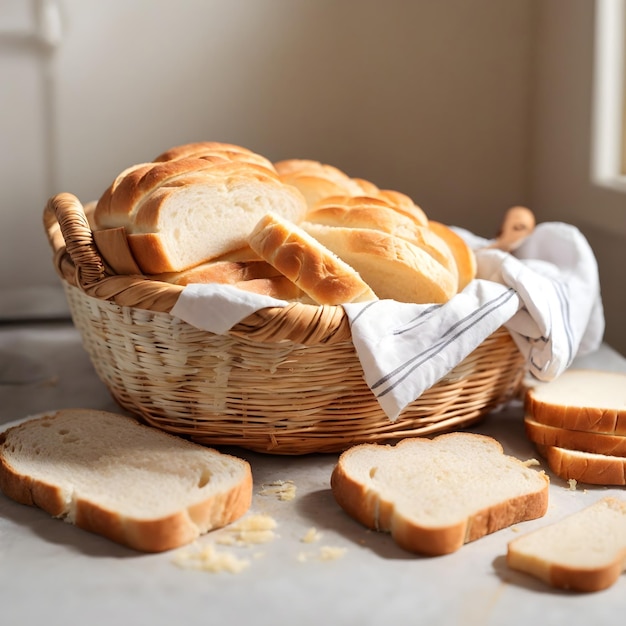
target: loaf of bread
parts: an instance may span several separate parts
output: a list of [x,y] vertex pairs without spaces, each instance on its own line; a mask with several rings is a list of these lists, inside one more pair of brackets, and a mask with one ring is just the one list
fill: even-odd
[[271,163],[262,157],[254,157],[244,149],[237,151],[228,143],[222,151],[214,145],[204,151],[196,144],[188,151],[180,147],[160,155],[157,162],[138,164],[123,171],[113,182],[98,201],[93,216],[96,229],[124,228],[132,253],[143,274],[153,274],[184,270],[244,246],[251,229],[266,212],[272,211],[296,223],[302,219],[307,207],[303,196],[296,188],[281,182]]
[[382,190],[374,183],[361,178],[353,178],[335,166],[308,159],[288,159],[274,164],[277,171],[282,181],[299,189],[303,194],[310,209],[314,208],[319,202],[334,196],[365,196],[379,199],[404,214],[412,218],[417,223],[424,226],[428,224],[428,218],[424,212],[409,196],[395,190]]
[[525,399],[526,414],[536,421],[547,425],[574,430],[611,434],[626,435],[626,401],[624,393],[626,386],[626,374],[606,371],[579,369],[581,370],[568,370],[554,381],[538,384],[527,392]]
[[531,575],[554,587],[582,592],[593,592],[608,588],[615,583],[626,567],[626,502],[617,498],[606,497],[580,511],[550,525],[520,536],[508,544],[506,560],[509,567]]
[[388,202],[382,199],[363,196],[350,197],[346,196],[340,197],[336,196],[322,200],[306,214],[304,221],[329,226],[345,228],[371,229],[381,231],[393,236],[402,238],[421,248],[457,277],[458,270],[455,259],[447,243],[431,231],[429,227],[419,224],[416,220],[404,213],[397,210]]
[[171,549],[190,542],[209,530],[229,524],[244,514],[251,504],[252,480],[250,467],[247,461],[209,449],[139,423],[134,419],[113,413],[82,409],[66,409],[50,415],[26,421],[5,431],[0,437],[0,488],[5,495],[22,504],[37,506],[51,515],[139,551],[158,552]]
[[331,477],[331,488],[336,501],[348,514],[368,528],[389,533],[398,545],[409,551],[429,555],[442,555],[456,551],[464,544],[516,523],[543,516],[547,510],[549,481],[545,473],[532,469],[519,460],[504,454],[501,445],[492,438],[476,434],[457,432],[434,437],[405,439],[396,445],[362,444],[349,449],[341,455]]
[[426,303],[446,303],[457,291],[457,277],[449,271],[420,246],[405,239],[370,229],[333,227],[309,222],[303,222],[299,225],[311,236],[357,271],[361,277],[372,289],[380,299],[391,299],[401,302]]
[[296,225],[270,212],[260,220],[248,238],[249,245],[258,255],[301,289],[316,303],[333,305],[342,303],[372,301],[377,299],[376,294],[355,270]]

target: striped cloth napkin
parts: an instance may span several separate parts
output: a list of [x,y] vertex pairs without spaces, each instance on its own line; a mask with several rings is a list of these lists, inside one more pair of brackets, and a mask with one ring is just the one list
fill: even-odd
[[[506,326],[527,361],[529,372],[542,382],[552,380],[568,368],[575,357],[598,349],[605,329],[596,259],[587,241],[576,227],[559,222],[545,222],[538,225],[514,252],[510,253],[487,247],[490,242],[461,229],[456,229],[476,252],[478,277],[447,303],[439,305],[423,305],[383,300],[374,302],[343,305],[350,322],[353,342],[364,372],[365,379],[389,419],[394,421],[404,408],[448,373],[499,327]],[[264,307],[286,305],[284,301],[241,291],[226,285],[189,285],[183,291],[171,313],[196,327],[215,333],[223,333],[253,312]]]

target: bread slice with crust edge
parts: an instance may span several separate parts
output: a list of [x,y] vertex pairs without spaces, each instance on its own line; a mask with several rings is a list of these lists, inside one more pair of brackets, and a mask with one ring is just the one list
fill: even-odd
[[507,565],[511,568],[531,575],[554,587],[582,592],[594,592],[608,588],[616,582],[619,576],[626,568],[626,502],[616,498],[605,497],[593,504],[554,523],[523,535],[508,543],[506,557]]
[[472,433],[454,432],[432,438],[408,438],[395,445],[361,444],[350,448],[341,455],[331,477],[331,489],[337,503],[350,516],[368,528],[389,533],[399,546],[411,552],[433,556],[453,553],[465,544],[513,524],[543,516],[547,510],[549,481],[545,473],[531,468],[520,460],[504,454],[502,446],[493,438]]
[[212,529],[224,526],[244,515],[252,503],[252,473],[247,461],[199,445],[140,423],[132,418],[113,413],[88,409],[65,409],[42,417],[30,419],[8,429],[0,435],[0,491],[16,502],[37,507],[78,527],[139,551],[160,552],[186,544]]

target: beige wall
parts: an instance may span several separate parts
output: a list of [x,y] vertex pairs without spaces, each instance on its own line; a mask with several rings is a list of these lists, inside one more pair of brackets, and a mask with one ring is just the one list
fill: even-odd
[[585,234],[593,248],[599,265],[601,286],[607,326],[605,341],[626,355],[626,325],[623,320],[626,309],[626,192],[602,187],[592,182],[593,125],[594,105],[593,91],[595,3],[587,0],[537,0],[534,43],[533,87],[531,101],[532,123],[532,137],[530,154],[529,201],[540,220],[560,220],[575,224]]
[[[165,148],[187,141],[213,139],[239,143],[274,158],[305,157],[330,162],[353,174],[410,194],[433,218],[467,227],[486,237],[494,233],[504,210],[515,203],[530,203],[542,218],[580,222],[580,210],[571,212],[572,205],[587,202],[572,183],[572,176],[587,180],[585,165],[562,158],[575,145],[577,154],[588,149],[590,51],[578,43],[581,30],[588,37],[594,12],[591,0],[276,0],[112,0],[59,0],[63,30],[58,45],[50,49],[3,31],[0,18],[0,81],[13,87],[0,93],[0,145],[0,286],[56,284],[41,226],[41,212],[47,196],[66,189],[86,201],[97,197],[123,166],[151,158]],[[625,305],[611,268],[623,258],[623,238],[610,235],[601,226],[580,224],[598,251],[609,319],[608,339],[626,353],[626,342],[618,318]],[[35,13],[30,12],[14,32],[36,25]],[[37,0],[22,5],[37,7]]]

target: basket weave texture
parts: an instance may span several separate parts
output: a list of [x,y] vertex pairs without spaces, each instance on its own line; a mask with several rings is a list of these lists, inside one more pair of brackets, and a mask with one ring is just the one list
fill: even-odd
[[394,422],[388,420],[365,381],[351,338],[347,317],[340,306],[316,306],[298,303],[257,311],[222,336],[200,330],[169,314],[182,288],[142,277],[113,275],[97,251],[82,204],[72,194],[60,194],[50,199],[43,219],[54,254],[54,264],[62,280],[73,320],[97,373],[121,407],[154,426],[207,445],[234,445],[259,452],[289,454],[337,452],[362,442],[391,442],[406,437],[439,433],[474,425],[489,411],[513,398],[520,388],[525,371],[524,360],[507,331],[500,328],[445,377],[408,406]]

